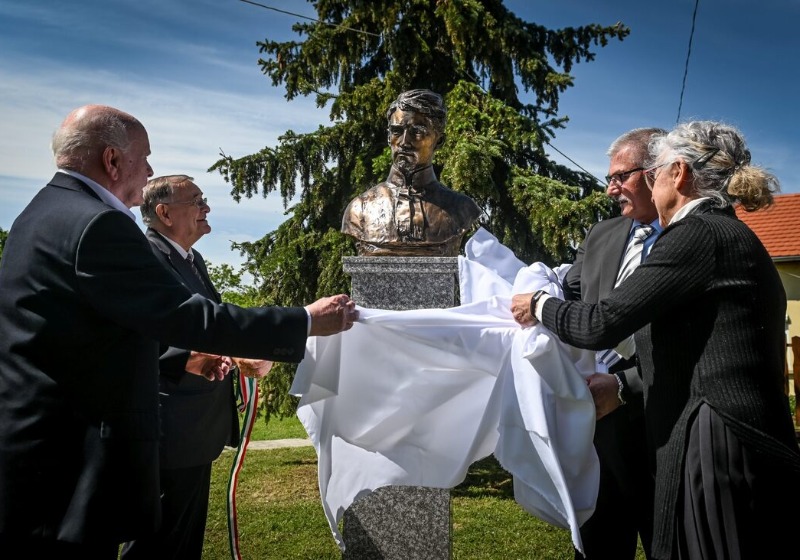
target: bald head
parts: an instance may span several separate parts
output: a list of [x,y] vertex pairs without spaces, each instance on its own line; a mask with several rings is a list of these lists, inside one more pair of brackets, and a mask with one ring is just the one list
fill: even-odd
[[147,161],[150,151],[149,139],[142,123],[131,115],[112,107],[101,105],[86,105],[73,110],[64,120],[53,136],[52,149],[57,167],[83,174],[107,189],[129,207],[141,204],[141,192],[147,180],[153,173]]
[[57,167],[82,172],[99,161],[105,148],[110,147],[126,150],[131,144],[131,132],[144,130],[143,126],[135,117],[112,107],[100,105],[86,105],[72,111],[65,119],[53,136],[52,147]]

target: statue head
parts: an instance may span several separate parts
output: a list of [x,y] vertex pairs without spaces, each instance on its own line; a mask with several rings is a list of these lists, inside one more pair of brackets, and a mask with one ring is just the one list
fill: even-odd
[[444,142],[445,136],[446,110],[441,95],[421,88],[402,92],[387,110],[388,130],[388,141],[391,148],[393,165],[408,175],[420,169],[431,165],[434,153]]
[[434,152],[443,144],[446,112],[442,96],[429,90],[417,89],[401,93],[387,110],[388,136],[393,164],[386,181],[374,186],[352,200],[344,211],[341,231],[355,238],[359,256],[457,256],[464,235],[478,218],[480,210],[472,199],[441,184],[431,166]]

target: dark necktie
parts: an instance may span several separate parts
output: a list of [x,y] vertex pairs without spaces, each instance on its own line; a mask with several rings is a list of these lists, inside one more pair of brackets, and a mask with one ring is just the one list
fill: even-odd
[[205,282],[198,269],[194,263],[193,253],[189,252],[185,259],[189,265],[195,275],[201,282],[205,287]]

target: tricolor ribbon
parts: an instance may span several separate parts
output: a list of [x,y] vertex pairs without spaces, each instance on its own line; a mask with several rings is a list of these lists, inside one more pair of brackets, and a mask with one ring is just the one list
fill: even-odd
[[240,370],[237,394],[238,408],[239,412],[244,414],[240,435],[240,441],[231,468],[227,492],[227,509],[229,541],[232,560],[241,560],[236,502],[236,493],[241,469],[243,464],[251,434],[257,415],[258,393],[258,379],[251,377],[246,377]]

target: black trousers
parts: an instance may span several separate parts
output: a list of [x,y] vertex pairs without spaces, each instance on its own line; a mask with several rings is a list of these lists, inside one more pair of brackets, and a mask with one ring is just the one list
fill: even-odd
[[119,548],[119,543],[87,543],[79,544],[47,539],[28,537],[22,537],[0,534],[0,557],[4,560],[50,559],[65,560],[117,560]]
[[162,525],[156,534],[127,543],[123,546],[121,558],[125,560],[201,560],[206,523],[211,475],[211,464],[179,469],[161,469],[161,484]]
[[594,441],[600,464],[600,477],[598,498],[594,513],[580,528],[585,557],[575,550],[575,560],[634,560],[636,556],[637,542],[641,538],[646,557],[650,558],[652,535],[654,480],[647,462],[646,438],[643,414],[641,409],[632,410],[626,405],[620,407],[596,423]]

